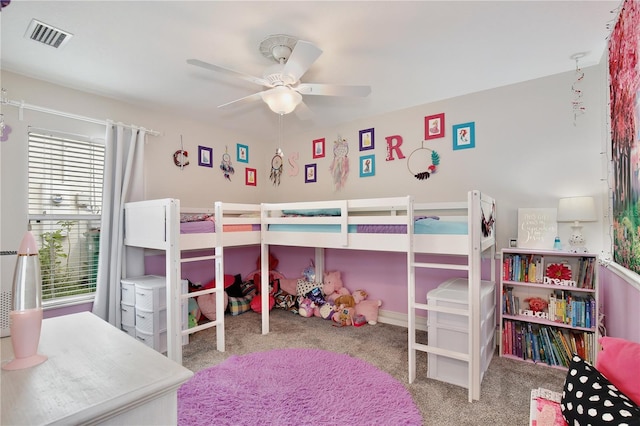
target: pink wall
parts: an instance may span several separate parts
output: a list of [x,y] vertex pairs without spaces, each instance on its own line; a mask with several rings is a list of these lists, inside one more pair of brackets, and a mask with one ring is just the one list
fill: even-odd
[[[407,284],[406,255],[402,253],[325,249],[325,271],[341,270],[344,286],[351,291],[362,289],[368,291],[370,299],[379,299],[383,301],[382,309],[403,314],[407,314]],[[315,256],[315,250],[310,248],[271,246],[271,252],[279,261],[278,271],[290,278],[300,277],[302,271]],[[239,274],[245,276],[256,269],[256,263],[259,252],[259,247],[225,249],[225,272],[232,275]],[[427,293],[449,278],[467,276],[464,272],[458,271],[418,269],[416,273],[417,291],[417,301],[426,301]],[[213,261],[182,263],[182,277],[195,282],[205,283],[214,277]],[[145,257],[145,273],[164,275],[164,255]],[[417,259],[421,261],[442,261],[431,256]],[[483,279],[489,279],[489,264],[485,265]],[[456,261],[449,257],[447,261]]]
[[600,296],[600,303],[605,316],[604,320],[607,331],[607,335],[622,338],[640,343],[640,291],[629,284],[624,279],[605,267],[601,267],[599,272]]

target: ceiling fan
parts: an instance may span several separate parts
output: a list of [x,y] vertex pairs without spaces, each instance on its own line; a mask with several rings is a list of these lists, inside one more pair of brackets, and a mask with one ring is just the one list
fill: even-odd
[[281,34],[269,36],[260,43],[259,47],[261,54],[277,63],[267,68],[263,74],[262,78],[249,75],[196,59],[188,59],[187,63],[227,75],[234,76],[258,85],[264,86],[266,90],[217,106],[221,108],[240,105],[262,99],[270,108],[274,112],[281,115],[290,113],[295,110],[297,115],[302,118],[307,118],[310,112],[302,100],[302,95],[367,97],[371,91],[370,86],[336,85],[332,84],[302,83],[300,79],[317,59],[322,54],[322,50],[310,42],[299,40],[292,36]]

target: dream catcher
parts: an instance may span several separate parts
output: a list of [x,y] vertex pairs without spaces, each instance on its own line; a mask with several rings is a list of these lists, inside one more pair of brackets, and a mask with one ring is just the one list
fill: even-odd
[[424,147],[424,141],[422,141],[421,147],[416,149],[410,155],[407,161],[407,166],[410,173],[418,180],[425,180],[435,173],[440,162],[440,155],[434,150]]
[[225,146],[225,152],[222,156],[222,160],[220,165],[220,169],[221,169],[225,178],[230,181],[230,176],[234,174],[234,169],[231,162],[231,156],[229,155],[227,150],[228,148],[229,147]]
[[283,156],[282,149],[278,148],[275,155],[272,157],[271,164],[271,168],[270,179],[275,186],[280,186],[280,179],[283,169]]
[[349,149],[347,140],[338,136],[338,140],[334,141],[333,152],[335,156],[329,169],[332,174],[334,183],[336,190],[339,190],[345,186],[349,171],[348,154]]

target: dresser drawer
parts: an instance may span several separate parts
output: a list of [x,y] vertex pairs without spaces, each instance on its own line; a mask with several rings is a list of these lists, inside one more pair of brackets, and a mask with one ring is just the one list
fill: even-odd
[[152,311],[147,311],[136,307],[135,314],[135,327],[139,330],[145,333],[152,334],[157,333],[162,331],[166,331],[167,325],[167,321],[166,308],[156,312]]
[[166,331],[159,333],[152,334],[146,333],[136,328],[136,339],[148,346],[159,352],[163,353],[167,351],[167,333]]

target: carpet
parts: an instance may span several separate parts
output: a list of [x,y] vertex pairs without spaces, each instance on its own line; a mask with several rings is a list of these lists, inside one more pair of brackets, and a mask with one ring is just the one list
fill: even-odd
[[202,425],[315,425],[422,425],[422,417],[410,394],[404,385],[387,373],[362,360],[348,355],[315,349],[278,349],[231,357],[217,365],[200,371],[178,389],[178,424],[183,426]]

